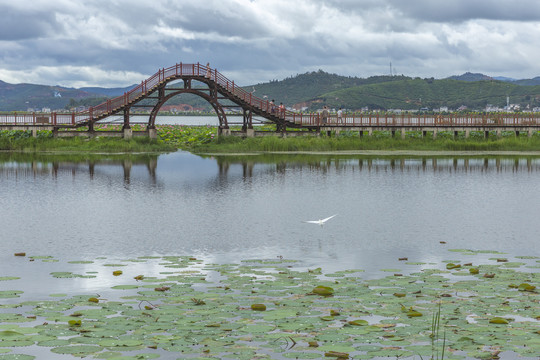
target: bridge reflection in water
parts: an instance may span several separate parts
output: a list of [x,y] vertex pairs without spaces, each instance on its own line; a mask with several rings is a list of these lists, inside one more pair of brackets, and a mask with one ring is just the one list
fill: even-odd
[[[473,173],[540,172],[540,158],[534,157],[392,157],[346,157],[329,155],[300,157],[289,155],[282,156],[247,156],[241,157],[219,156],[213,157],[217,167],[215,175],[208,175],[202,182],[215,180],[248,179],[267,174],[282,175],[305,172],[319,172],[323,175],[328,172],[341,172],[392,173],[396,172]],[[157,186],[157,175],[158,155],[137,157],[101,158],[82,160],[59,159],[52,156],[28,160],[23,156],[19,158],[0,154],[0,179],[50,178],[88,176],[91,180],[97,177],[110,177],[116,180],[121,175],[125,185],[130,185],[133,170],[136,166],[140,171],[148,173],[148,180],[136,179]],[[186,167],[185,172],[192,172],[190,168]]]
[[134,166],[147,168],[150,183],[156,184],[157,155],[136,157],[126,157],[117,159],[105,158],[91,159],[82,161],[72,160],[54,160],[54,156],[49,160],[46,158],[37,159],[29,161],[20,160],[4,161],[3,157],[0,157],[0,178],[13,179],[36,178],[45,178],[50,177],[54,179],[71,175],[72,177],[88,175],[91,180],[96,176],[101,175],[97,169],[103,169],[102,174],[109,176],[115,176],[115,174],[108,174],[105,168],[122,169],[124,183],[128,185],[131,181],[131,174]]
[[[284,160],[274,162],[275,167],[271,166],[266,168],[265,172],[285,173],[289,171],[319,171],[323,173],[330,171],[392,172],[446,172],[450,173],[469,172],[497,173],[508,172],[540,172],[540,158],[512,158],[490,157],[461,157],[447,158],[433,157],[411,158],[404,157],[398,158],[333,158],[329,157],[302,161]],[[255,168],[259,165],[264,164],[270,165],[269,161],[259,161],[250,157],[243,159],[231,159],[227,157],[218,157],[217,160],[220,177],[226,177],[232,167],[240,167],[243,178],[250,178],[259,173]]]

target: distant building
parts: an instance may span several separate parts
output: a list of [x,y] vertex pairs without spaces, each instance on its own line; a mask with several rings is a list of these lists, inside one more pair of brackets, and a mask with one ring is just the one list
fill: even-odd
[[51,109],[47,107],[43,107],[45,108],[42,108],[41,112],[46,113],[50,113],[51,111]]
[[506,106],[505,106],[504,110],[507,111],[519,111],[521,110],[521,106],[518,104],[510,104]]

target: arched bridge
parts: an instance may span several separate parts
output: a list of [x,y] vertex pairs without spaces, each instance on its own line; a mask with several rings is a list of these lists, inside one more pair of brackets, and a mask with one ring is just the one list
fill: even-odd
[[14,114],[0,115],[0,128],[8,128],[28,130],[48,129],[58,134],[60,129],[68,130],[88,126],[88,132],[93,133],[95,124],[113,115],[123,115],[123,130],[120,135],[126,137],[132,137],[130,115],[141,110],[149,114],[146,131],[150,137],[156,137],[155,121],[159,110],[166,102],[176,95],[187,93],[199,96],[209,102],[216,112],[219,122],[219,134],[226,134],[230,133],[226,110],[235,110],[242,115],[242,132],[247,135],[254,134],[253,125],[253,116],[257,115],[276,125],[276,131],[285,132],[287,128],[300,128],[304,130],[333,131],[349,130],[358,131],[361,135],[365,132],[370,134],[375,130],[400,131],[403,138],[407,131],[422,131],[423,135],[432,132],[435,138],[438,131],[464,132],[467,138],[470,131],[483,131],[487,137],[490,131],[496,131],[498,136],[504,131],[527,132],[530,136],[540,130],[540,119],[538,115],[530,113],[518,114],[451,114],[447,115],[403,114],[331,114],[324,119],[320,113],[299,113],[280,108],[268,100],[259,98],[240,87],[215,69],[201,64],[184,64],[180,63],[160,70],[126,93],[82,112],[41,114]]
[[0,124],[10,124],[22,126],[52,127],[56,130],[64,128],[88,127],[90,132],[94,132],[94,125],[100,121],[113,115],[122,114],[124,119],[123,127],[124,131],[130,130],[130,114],[139,109],[149,113],[148,128],[149,132],[155,131],[155,121],[159,110],[168,100],[177,95],[185,93],[193,94],[201,97],[210,103],[217,114],[220,132],[228,131],[229,127],[226,111],[234,109],[243,114],[243,120],[242,127],[244,131],[253,128],[253,116],[258,115],[277,125],[277,130],[283,130],[287,127],[299,127],[294,121],[294,113],[284,109],[280,109],[268,100],[258,98],[251,93],[238,86],[215,69],[201,64],[179,64],[161,69],[152,76],[124,94],[81,112],[67,114],[63,113],[41,114],[11,114],[0,117]]

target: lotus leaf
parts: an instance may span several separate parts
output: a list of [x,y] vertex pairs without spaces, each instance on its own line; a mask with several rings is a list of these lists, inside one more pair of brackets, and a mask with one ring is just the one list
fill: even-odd
[[369,325],[368,321],[364,320],[351,320],[353,321],[348,321],[349,326],[350,325],[357,326],[364,326]]
[[521,291],[526,291],[531,292],[535,290],[536,288],[536,286],[531,285],[527,283],[522,283],[516,288]]
[[411,309],[408,311],[407,311],[406,315],[409,317],[419,317],[423,316],[423,314],[415,310]]
[[347,353],[334,351],[330,351],[325,353],[325,357],[335,357],[339,359],[349,359],[349,354]]
[[323,296],[332,296],[334,293],[334,289],[330,287],[326,286],[319,285],[312,290],[312,293]]
[[68,323],[71,326],[81,326],[82,324],[81,320],[69,320]]
[[490,318],[489,323],[496,324],[509,324],[509,321],[506,319],[499,317],[495,317],[491,319]]
[[284,358],[301,359],[317,359],[322,357],[321,355],[317,353],[303,352],[288,352],[282,355]]
[[19,339],[14,339],[10,340],[2,340],[0,343],[0,347],[24,347],[31,346],[35,344],[35,342],[31,340]]
[[70,342],[69,340],[61,339],[49,339],[51,340],[46,340],[40,341],[36,344],[39,346],[50,347],[53,347],[66,346],[70,344]]
[[70,354],[76,356],[84,356],[92,354],[101,351],[102,347],[98,346],[86,345],[71,345],[69,346],[62,346],[51,349],[52,352],[60,354]]
[[9,290],[7,291],[0,291],[0,299],[3,298],[18,298],[21,293],[22,295],[23,291],[13,290]]
[[100,341],[99,344],[100,346],[109,348],[114,347],[137,347],[143,344],[141,340],[126,338],[124,339],[105,339]]

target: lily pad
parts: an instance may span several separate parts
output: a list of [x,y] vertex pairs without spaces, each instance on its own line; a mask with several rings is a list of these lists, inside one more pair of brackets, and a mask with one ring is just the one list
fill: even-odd
[[332,296],[334,293],[334,289],[330,287],[320,285],[316,287],[311,291],[315,294],[323,296]]
[[59,354],[67,354],[80,357],[90,355],[101,351],[102,347],[98,346],[86,345],[72,345],[68,346],[63,346],[52,348],[51,352]]

